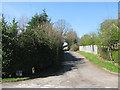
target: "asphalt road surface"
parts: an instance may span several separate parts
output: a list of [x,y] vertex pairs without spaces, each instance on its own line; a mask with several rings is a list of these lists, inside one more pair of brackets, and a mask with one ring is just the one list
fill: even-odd
[[32,79],[23,81],[8,83],[4,83],[2,84],[2,88],[118,88],[118,76],[116,75],[110,74],[112,73],[107,72],[100,68],[95,66],[96,65],[92,64],[81,55],[79,53],[73,52],[65,52],[65,59],[66,61],[62,64],[64,64],[62,69],[58,72],[54,74],[48,76],[48,77]]

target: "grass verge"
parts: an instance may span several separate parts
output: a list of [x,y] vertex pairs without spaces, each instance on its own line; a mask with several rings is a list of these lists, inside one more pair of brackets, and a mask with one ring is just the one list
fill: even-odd
[[0,81],[1,79],[3,83],[8,82],[13,82],[22,81],[30,79],[40,78],[47,77],[51,75],[55,75],[53,74],[55,73],[59,70],[60,70],[61,65],[57,67],[53,66],[50,67],[52,68],[47,68],[47,71],[46,69],[40,72],[38,72],[34,74],[29,75],[29,76],[17,78],[6,78],[0,79]]
[[90,59],[88,60],[95,64],[108,70],[113,72],[120,73],[120,68],[117,66],[109,62],[107,62],[103,61],[98,58],[98,55],[97,55],[90,53],[82,51],[76,51],[86,57],[88,59]]
[[21,81],[27,79],[29,79],[29,77],[22,77],[20,78],[6,78],[2,79],[2,82],[10,82]]

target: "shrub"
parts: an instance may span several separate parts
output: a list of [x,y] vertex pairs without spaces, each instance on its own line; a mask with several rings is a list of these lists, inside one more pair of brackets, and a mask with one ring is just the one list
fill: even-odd
[[[105,59],[110,60],[108,49],[104,47],[100,47],[99,45],[98,49],[98,53],[101,57]],[[120,50],[111,49],[113,50],[111,50],[113,60],[115,63],[119,63],[118,62],[119,56],[118,58],[120,51]]]
[[[2,69],[3,73],[2,77],[10,77],[8,76],[15,77],[16,70],[21,70],[23,71],[23,75],[30,75],[32,74],[31,69],[32,71],[32,67],[35,67],[35,72],[38,73],[43,71],[49,68],[57,69],[60,66],[63,59],[63,52],[62,48],[63,42],[63,36],[62,36],[60,31],[54,28],[53,26],[54,25],[49,22],[41,21],[43,19],[38,19],[40,20],[40,23],[36,24],[34,25],[34,22],[32,22],[36,20],[36,16],[32,19],[31,23],[27,29],[22,32],[18,34],[16,32],[18,31],[17,24],[18,23],[15,23],[11,24],[11,26],[7,24],[7,22],[4,23],[3,20],[2,27],[2,46],[3,54],[2,52],[3,60],[3,64]],[[39,17],[41,18],[43,16]],[[30,27],[33,26],[35,27]]]
[[98,53],[102,58],[110,60],[108,49],[100,46],[98,48]]
[[119,56],[118,58],[119,55],[118,55],[120,52],[120,50],[112,50],[112,57],[115,63],[118,63]]
[[74,45],[71,45],[70,50],[73,51],[77,51],[79,48],[80,47],[76,44],[72,44]]

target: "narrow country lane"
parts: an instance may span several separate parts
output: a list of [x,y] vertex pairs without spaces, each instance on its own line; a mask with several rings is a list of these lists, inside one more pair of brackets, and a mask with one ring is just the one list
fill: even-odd
[[66,60],[64,64],[64,68],[59,71],[58,73],[50,75],[50,76],[42,78],[38,78],[29,80],[16,82],[8,83],[4,83],[2,84],[2,88],[118,88],[118,76],[105,71],[102,69],[97,67],[86,60],[83,56],[78,53],[74,52],[65,52],[65,60]]

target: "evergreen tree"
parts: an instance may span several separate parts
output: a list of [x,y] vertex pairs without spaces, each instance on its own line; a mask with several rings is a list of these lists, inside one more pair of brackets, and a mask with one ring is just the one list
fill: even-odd
[[27,30],[28,29],[33,29],[37,27],[38,25],[42,25],[43,23],[50,22],[50,19],[48,19],[48,14],[47,16],[46,12],[44,8],[42,14],[38,14],[40,15],[36,14],[33,16],[35,17],[31,17],[33,18],[29,21],[31,22],[28,22]]

